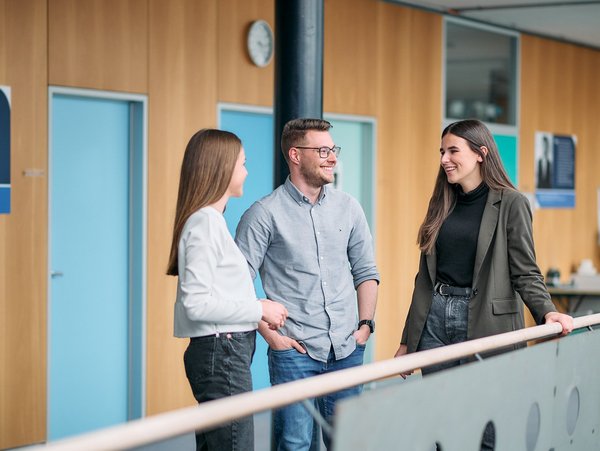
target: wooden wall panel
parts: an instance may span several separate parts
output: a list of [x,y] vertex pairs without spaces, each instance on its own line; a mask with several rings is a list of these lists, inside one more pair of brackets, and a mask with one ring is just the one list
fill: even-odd
[[593,258],[596,268],[600,268],[600,247],[597,243],[596,191],[600,184],[600,153],[597,141],[597,129],[600,122],[600,113],[597,107],[600,97],[598,86],[598,70],[600,66],[600,52],[576,46],[524,35],[521,39],[521,76],[520,189],[529,192],[533,191],[534,163],[534,135],[536,131],[546,131],[558,134],[573,134],[577,135],[576,162],[576,209],[547,209],[534,211],[534,231],[538,261],[543,274],[552,266],[560,268],[563,281],[567,282],[572,270],[585,258]]
[[[14,447],[44,440],[46,431],[46,328],[47,252],[47,64],[46,31],[47,8],[45,0],[0,0],[0,84],[11,86],[11,154],[12,212],[7,215],[0,215],[0,449]],[[43,172],[41,177],[24,177],[25,169],[38,169]]]
[[[245,52],[246,29],[253,20],[265,19],[273,26],[274,0],[90,0],[84,3],[73,0],[0,0],[0,83],[13,87],[13,213],[0,218],[0,449],[45,440],[46,403],[47,177],[23,177],[24,168],[47,170],[47,84],[143,93],[149,94],[149,151],[147,415],[195,404],[185,378],[182,357],[187,341],[173,338],[173,308],[176,280],[164,275],[169,251],[181,160],[187,140],[199,128],[216,126],[217,101],[271,106],[273,98],[273,64],[263,69],[252,66]],[[410,300],[419,254],[415,239],[427,206],[438,165],[439,134],[441,130],[442,16],[374,0],[325,0],[324,109],[329,112],[374,116],[377,120],[377,185],[376,252],[382,279],[377,317],[376,359],[390,358],[398,344]],[[600,183],[600,157],[594,133],[600,120],[597,75],[600,71],[600,52],[523,35],[521,82],[520,189],[533,190],[533,134],[537,130],[577,134],[577,207],[573,210],[543,210],[534,213],[534,228],[540,266],[545,273],[549,264],[559,266],[564,276],[583,258],[592,257],[600,269],[600,250],[596,243],[596,189]]]
[[377,64],[378,0],[325,0],[324,44],[324,111],[330,113],[352,114],[373,116],[377,114],[375,89],[378,81]]
[[49,81],[51,85],[57,85],[139,93],[147,92],[147,80],[148,0],[48,0],[49,15],[48,26]]
[[183,353],[189,341],[173,338],[173,311],[176,292],[176,279],[165,275],[171,240],[181,161],[186,144],[193,133],[202,128],[216,126],[217,58],[217,0],[150,0],[149,82],[150,114],[149,122],[148,261],[148,304],[147,327],[148,340],[147,379],[147,414],[154,414],[195,403],[184,374]]
[[274,8],[274,0],[219,0],[218,5],[218,58],[217,62],[218,70],[218,101],[265,106],[272,106],[274,93],[274,58],[268,66],[262,68],[256,66],[250,61],[246,48],[246,34],[252,22],[259,19],[266,20],[275,33]]
[[[437,15],[384,3],[379,3],[377,28],[378,32],[377,63],[372,69],[377,75],[375,95],[377,100],[378,116],[377,193],[377,260],[381,273],[380,293],[377,313],[376,360],[392,357],[399,343],[410,301],[418,266],[419,252],[416,240],[418,228],[424,217],[439,165],[439,137],[441,129],[442,19]],[[359,88],[364,96],[371,92],[371,86]]]

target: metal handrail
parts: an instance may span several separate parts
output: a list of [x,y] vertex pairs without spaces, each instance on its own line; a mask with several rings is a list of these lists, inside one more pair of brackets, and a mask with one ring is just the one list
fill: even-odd
[[[210,429],[233,420],[260,412],[277,408],[306,399],[320,396],[358,385],[407,372],[423,367],[448,361],[455,360],[525,342],[558,336],[562,330],[561,324],[553,323],[524,329],[412,354],[308,378],[238,395],[207,402],[201,405],[181,409],[137,420],[73,437],[29,448],[29,450],[61,451],[100,450],[117,450],[141,446],[146,444],[160,441],[194,431]],[[574,330],[600,324],[600,313],[586,316],[574,318]]]

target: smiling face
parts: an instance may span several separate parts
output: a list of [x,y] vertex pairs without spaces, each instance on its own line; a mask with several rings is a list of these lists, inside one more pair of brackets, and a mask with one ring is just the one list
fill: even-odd
[[327,158],[321,158],[318,151],[316,149],[322,147],[333,148],[334,142],[328,131],[315,131],[311,130],[306,133],[304,143],[302,143],[302,147],[314,147],[315,149],[298,149],[299,173],[306,184],[315,188],[319,188],[326,184],[334,182],[334,168],[337,162],[337,158],[333,152],[330,152]]
[[239,153],[228,188],[228,193],[230,197],[241,197],[243,194],[243,185],[246,178],[248,174],[245,164],[246,159],[245,154],[243,147],[242,146]]
[[468,142],[464,139],[450,133],[442,137],[440,152],[441,156],[440,161],[442,167],[445,171],[448,183],[461,185],[463,192],[467,193],[476,188],[482,181],[482,177],[480,169],[480,164],[483,160],[482,156],[471,149]]

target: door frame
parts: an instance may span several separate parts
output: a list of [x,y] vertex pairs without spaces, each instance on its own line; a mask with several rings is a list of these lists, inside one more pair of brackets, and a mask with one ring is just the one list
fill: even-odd
[[[129,228],[128,251],[129,283],[128,315],[127,416],[128,420],[144,417],[146,409],[146,375],[147,261],[147,223],[148,111],[148,99],[146,95],[54,86],[49,86],[48,93],[48,222],[47,297],[47,352],[46,385],[50,387],[51,350],[52,274],[51,218],[52,210],[53,100],[55,95],[101,99],[129,102],[130,112],[129,165]],[[49,412],[51,390],[47,389],[46,398],[46,412]],[[49,432],[50,418],[47,413],[46,425]]]

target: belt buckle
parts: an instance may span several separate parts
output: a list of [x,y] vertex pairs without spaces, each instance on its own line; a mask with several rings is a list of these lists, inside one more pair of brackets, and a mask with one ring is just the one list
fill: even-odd
[[445,287],[450,287],[449,285],[444,283],[440,283],[438,286],[437,291],[440,295],[446,296],[450,294],[449,293],[445,293],[444,290]]

